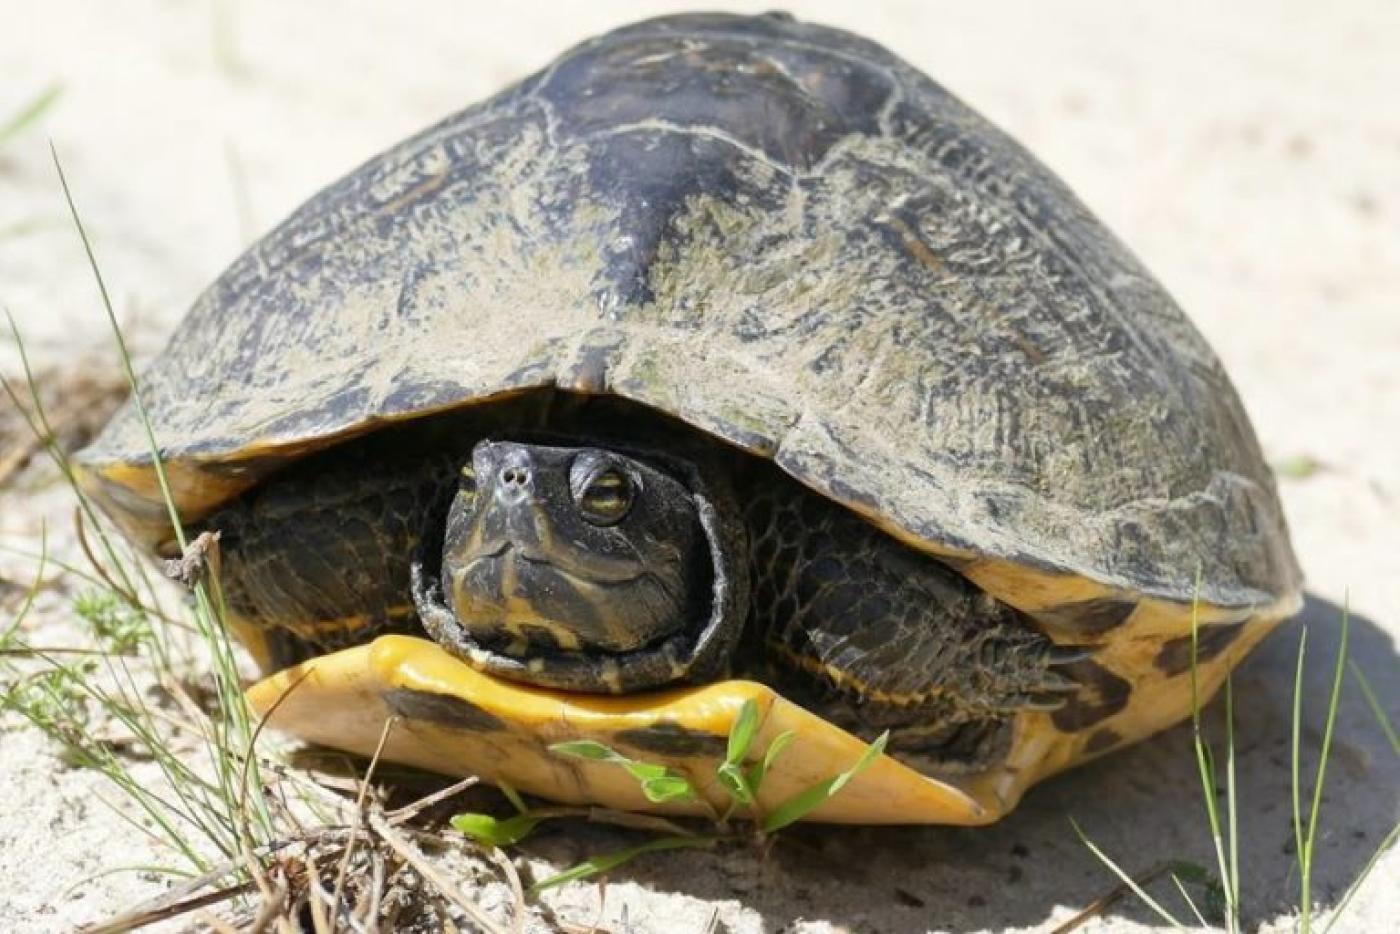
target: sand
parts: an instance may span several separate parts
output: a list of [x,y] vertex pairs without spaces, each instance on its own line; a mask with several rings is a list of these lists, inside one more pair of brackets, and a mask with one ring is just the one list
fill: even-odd
[[[1271,461],[1321,465],[1281,481],[1283,499],[1309,583],[1310,698],[1322,698],[1343,602],[1353,609],[1353,654],[1400,721],[1400,366],[1400,116],[1392,97],[1400,82],[1400,8],[1386,0],[1347,3],[1119,4],[890,3],[792,3],[797,14],[864,32],[911,60],[1023,141],[1065,179],[1171,289],[1215,347],[1236,381]],[[12,311],[40,363],[65,364],[91,353],[112,360],[95,291],[65,214],[45,140],[51,137],[67,167],[123,320],[139,354],[150,354],[198,292],[254,237],[318,188],[393,141],[535,69],[572,42],[612,25],[675,8],[664,3],[514,4],[271,2],[0,3],[0,116],[57,82],[64,92],[40,125],[0,146],[0,303]],[[1211,860],[1187,732],[1181,728],[1039,787],[1010,818],[990,830],[802,828],[763,861],[749,853],[667,855],[613,876],[601,920],[614,931],[701,931],[717,911],[719,931],[1049,930],[1112,886],[1112,879],[1072,835],[1068,814],[1135,872],[1166,859]],[[63,931],[161,891],[155,875],[103,870],[169,860],[100,801],[116,797],[97,775],[66,766],[48,743],[6,718],[0,731],[0,930]],[[1248,920],[1269,930],[1289,930],[1295,890],[1288,791],[1288,715],[1296,623],[1275,635],[1239,674],[1242,872]],[[1400,813],[1400,764],[1348,683],[1323,813],[1316,888],[1324,903],[1339,897]],[[34,548],[47,520],[58,552],[73,556],[69,499],[43,467],[33,467],[0,493],[0,544]],[[1335,930],[1387,931],[1400,915],[1400,853],[1389,853]],[[532,862],[561,864],[632,838],[575,825],[549,832],[525,848]],[[71,596],[64,584],[44,593],[25,631],[34,642],[73,638]],[[584,883],[551,899],[562,917],[586,924],[598,915],[599,888]],[[1086,930],[1153,930],[1154,916],[1125,900]],[[34,563],[0,553],[0,577],[26,582]],[[1309,762],[1320,739],[1320,702],[1305,712]],[[0,339],[0,373],[16,374],[15,348]],[[0,591],[5,621],[14,595]]]

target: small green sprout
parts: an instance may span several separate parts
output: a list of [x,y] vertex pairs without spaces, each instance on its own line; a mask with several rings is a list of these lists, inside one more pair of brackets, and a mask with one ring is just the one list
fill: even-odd
[[[757,761],[748,761],[761,724],[758,705],[750,698],[744,702],[731,727],[724,760],[716,767],[716,778],[731,800],[728,809],[719,821],[721,828],[738,807],[756,808],[759,792],[777,757],[794,741],[795,734],[788,730],[773,738]],[[664,765],[634,760],[595,740],[578,740],[553,744],[549,748],[553,753],[620,766],[636,779],[649,802],[662,803],[699,797],[689,779],[672,773]],[[458,814],[450,822],[459,831],[479,843],[490,846],[509,846],[524,840],[546,819],[579,814],[578,809],[562,808],[529,809],[514,790],[504,784],[500,788],[516,808],[517,815],[503,819],[476,813]],[[754,816],[758,831],[772,834],[805,816],[838,793],[882,754],[888,741],[888,731],[876,739],[849,769],[791,796],[767,816]],[[663,836],[630,848],[593,857],[532,886],[533,892],[607,872],[640,856],[658,851],[709,846],[734,835]]]
[[90,590],[78,595],[73,602],[74,612],[89,626],[96,641],[107,652],[114,655],[132,655],[153,636],[149,618],[110,590]]
[[502,820],[482,813],[464,813],[453,816],[450,822],[454,828],[483,845],[502,847],[513,845],[530,835],[547,815],[538,815],[526,812]]
[[739,805],[752,807],[756,803],[758,791],[772,763],[793,738],[794,734],[789,730],[775,738],[762,759],[745,769],[744,765],[757,730],[759,716],[757,705],[751,698],[744,703],[730,733],[725,761],[718,767],[717,776],[731,797],[730,813]]
[[642,792],[652,803],[693,800],[697,795],[688,779],[670,772],[665,766],[633,760],[622,755],[604,744],[591,740],[579,740],[552,744],[548,748],[553,753],[594,761],[611,763],[621,766],[639,781]]

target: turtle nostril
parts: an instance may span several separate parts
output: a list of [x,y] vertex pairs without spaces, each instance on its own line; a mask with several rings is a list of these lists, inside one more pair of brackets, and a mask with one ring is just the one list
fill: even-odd
[[516,467],[512,466],[504,469],[501,476],[502,482],[506,487],[523,487],[527,485],[530,479],[528,470],[523,467]]

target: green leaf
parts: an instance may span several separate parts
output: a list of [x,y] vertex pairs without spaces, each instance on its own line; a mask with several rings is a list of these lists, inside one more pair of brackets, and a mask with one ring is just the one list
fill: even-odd
[[640,782],[663,777],[667,774],[666,768],[660,765],[632,760],[601,743],[591,740],[578,740],[553,744],[548,747],[551,752],[594,761],[606,762],[624,767]]
[[758,726],[759,714],[757,704],[750,698],[744,701],[739,714],[732,725],[728,740],[726,764],[733,765],[742,764],[747,756]]
[[531,893],[537,893],[545,889],[610,871],[642,855],[653,852],[685,848],[708,847],[715,842],[715,837],[665,837],[623,850],[590,858],[571,868],[537,883],[530,888]]
[[525,813],[501,820],[485,814],[473,813],[462,813],[452,817],[450,821],[453,827],[479,843],[501,847],[512,845],[522,840],[531,834],[544,817]]
[[778,757],[795,738],[795,733],[791,731],[785,731],[776,737],[769,745],[762,760],[751,767],[747,775],[748,785],[755,797],[762,786],[767,774]]
[[817,784],[791,797],[765,818],[762,824],[763,832],[770,833],[794,823],[835,795],[854,778],[870,766],[883,751],[888,741],[889,732],[887,731],[866,749],[860,758],[851,768],[832,778]]
[[648,800],[654,803],[661,803],[677,800],[689,800],[695,798],[695,792],[688,780],[680,776],[665,775],[647,779],[642,782],[641,788]]
[[729,794],[737,803],[745,805],[752,805],[754,801],[754,795],[748,780],[740,766],[734,763],[726,761],[718,768],[717,773],[719,780]]
[[636,761],[619,757],[618,764],[623,766],[634,778],[643,783],[662,779],[668,776],[668,770],[662,765]]
[[858,762],[851,768],[837,777],[831,791],[833,795],[837,793],[851,780],[870,766],[883,752],[888,742],[890,732],[886,730],[868,747]]
[[577,740],[552,744],[547,748],[554,753],[590,760],[615,762],[620,760],[628,761],[616,751],[605,745],[593,740]]

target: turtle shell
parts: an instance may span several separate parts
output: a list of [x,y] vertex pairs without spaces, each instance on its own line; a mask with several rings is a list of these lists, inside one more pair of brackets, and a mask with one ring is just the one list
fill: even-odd
[[[1159,284],[1067,188],[1020,146],[931,80],[871,41],[781,16],[684,15],[643,22],[583,43],[529,78],[398,145],[319,193],[235,262],[197,302],[144,378],[141,391],[183,517],[196,519],[289,461],[377,426],[545,387],[625,396],[773,462],[807,486],[862,513],[907,543],[941,556],[994,596],[1034,616],[1059,640],[1106,642],[1096,696],[1055,727],[1084,730],[1137,700],[1138,719],[1057,755],[1062,764],[1160,727],[1184,713],[1182,692],[1166,685],[1197,596],[1203,623],[1256,621],[1219,638],[1222,667],[1300,604],[1300,579],[1271,475],[1237,394],[1210,348]],[[153,546],[170,536],[144,432],[130,405],[80,457],[82,481],[130,534]]]

